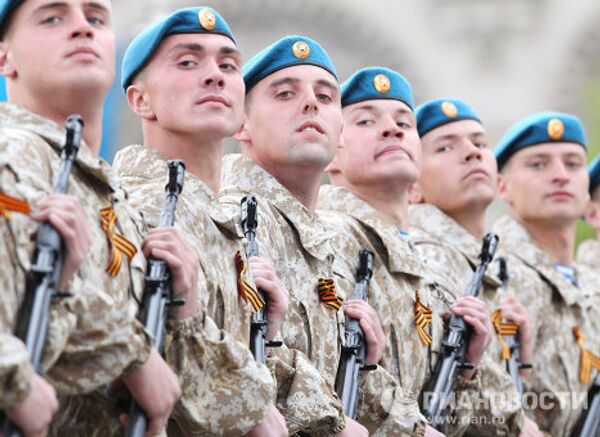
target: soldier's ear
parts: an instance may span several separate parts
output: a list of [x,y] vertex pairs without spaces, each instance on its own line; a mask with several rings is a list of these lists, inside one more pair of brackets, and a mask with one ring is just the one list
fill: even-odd
[[510,193],[507,186],[508,185],[508,181],[505,175],[501,173],[499,173],[497,177],[497,188],[498,196],[508,204],[512,203],[511,202],[511,198]]
[[412,204],[420,204],[425,203],[425,200],[423,196],[422,191],[418,182],[416,182],[408,188],[408,195],[409,203]]
[[245,121],[239,130],[233,137],[236,140],[241,143],[249,143],[251,142],[251,138],[247,129],[247,125]]
[[141,118],[145,120],[157,120],[151,104],[150,97],[145,91],[144,83],[139,82],[135,82],[127,88],[126,95],[129,105],[132,111]]
[[8,48],[8,44],[4,41],[0,41],[0,75],[1,75],[7,78],[15,78],[17,73],[15,68],[11,61],[11,57]]
[[584,218],[586,222],[596,230],[600,230],[600,205],[593,201],[589,201],[584,212]]

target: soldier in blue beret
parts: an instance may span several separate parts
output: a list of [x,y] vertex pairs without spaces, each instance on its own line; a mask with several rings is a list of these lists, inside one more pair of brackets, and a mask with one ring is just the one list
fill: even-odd
[[597,271],[600,266],[600,189],[598,188],[600,185],[600,155],[597,155],[588,166],[588,172],[590,180],[589,191],[591,199],[585,211],[584,216],[585,222],[595,230],[595,239],[589,239],[581,242],[578,248],[576,258],[578,262],[591,267]]
[[[363,247],[373,248],[376,257],[374,273],[369,290],[369,301],[379,316],[387,337],[386,348],[379,365],[390,373],[385,385],[372,379],[362,388],[370,400],[362,406],[360,418],[371,433],[379,435],[410,433],[430,435],[441,435],[423,420],[417,400],[418,393],[425,383],[428,350],[412,321],[419,273],[412,267],[420,262],[408,247],[407,220],[408,190],[417,178],[420,159],[420,142],[416,127],[413,94],[410,83],[399,72],[383,67],[366,67],[355,72],[341,85],[344,127],[341,140],[332,162],[326,169],[332,184],[322,186],[319,195],[319,207],[329,226],[344,235],[336,244],[338,257],[352,270],[356,261],[356,253]],[[431,326],[425,326],[422,331],[426,337],[431,330]],[[422,289],[421,298],[426,302],[428,290]],[[405,399],[405,393],[413,392],[411,399]]]
[[[109,423],[119,430],[122,426],[114,409],[117,400],[105,396],[107,385],[121,379],[149,418],[149,432],[160,433],[181,393],[177,377],[157,351],[152,351],[149,337],[131,309],[138,306],[133,293],[142,287],[143,273],[133,265],[144,265],[143,253],[134,247],[141,247],[140,219],[128,206],[125,195],[110,173],[110,166],[98,157],[101,142],[103,102],[114,79],[115,37],[112,27],[112,6],[109,0],[86,1],[82,0],[0,1],[0,73],[5,77],[8,102],[0,105],[0,174],[2,198],[12,197],[31,205],[33,220],[50,222],[64,238],[65,254],[62,275],[56,288],[74,295],[66,301],[53,302],[44,364],[45,377],[51,381],[61,397],[61,407],[51,426],[55,435],[75,435],[110,434]],[[56,405],[51,391],[27,364],[27,353],[3,348],[0,355],[1,379],[0,407],[28,435],[42,435]],[[14,328],[16,308],[10,304],[22,301],[31,245],[29,234],[36,226],[19,213],[8,220],[3,213],[2,226],[10,228],[15,248],[9,252],[0,249],[1,255],[17,261],[15,288],[2,287],[3,310],[0,314],[1,331],[8,332]],[[60,167],[60,151],[65,133],[63,126],[68,115],[79,113],[84,121],[83,137],[74,168],[69,177],[69,195],[52,194],[54,181]],[[181,261],[181,250],[159,255],[170,265]],[[179,279],[194,274],[194,266],[186,266],[174,275]],[[180,244],[173,229],[163,240]],[[102,211],[107,211],[113,219],[107,224],[101,220]],[[145,248],[152,251],[158,243],[149,241]],[[115,247],[116,237],[121,241],[123,252]],[[8,372],[3,367],[7,358],[11,362]],[[12,275],[7,267],[1,275]],[[7,276],[1,282],[7,284]]]
[[[477,258],[486,229],[486,214],[497,193],[497,167],[489,138],[481,118],[467,102],[453,98],[443,98],[427,101],[416,109],[417,125],[422,143],[422,159],[421,174],[411,193],[412,207],[408,210],[415,247],[429,262],[430,273],[444,290],[446,295],[457,297],[463,293],[474,267],[478,262]],[[496,329],[506,321],[517,324],[519,331],[519,359],[524,363],[532,362],[534,321],[512,291],[507,290],[498,298],[498,283],[492,281],[483,285],[479,298],[489,308],[498,307],[491,318]],[[504,369],[506,356],[501,354],[502,338],[492,339],[481,361],[482,372],[495,376],[482,382],[482,391],[515,399],[520,395],[516,390],[522,386],[521,379],[528,376],[529,371],[523,369],[515,375],[514,386]],[[489,408],[492,415],[503,418],[500,422],[472,424],[471,433],[498,433],[536,435],[538,425],[524,417],[523,411],[515,404],[498,405]],[[487,271],[491,279],[493,270],[491,266]],[[482,408],[473,414],[485,414]],[[491,326],[489,315],[485,326]]]
[[[324,378],[323,392],[301,390],[293,411],[288,410],[294,424],[288,431],[302,430],[308,434],[347,435],[358,436],[367,435],[366,429],[344,414],[342,406],[332,391],[339,360],[343,330],[339,322],[343,316],[339,310],[345,296],[349,296],[351,289],[346,290],[333,273],[334,250],[315,209],[324,169],[332,159],[334,148],[339,143],[342,126],[341,95],[333,62],[323,47],[312,39],[302,36],[287,36],[266,47],[244,65],[244,80],[246,84],[246,115],[243,128],[236,137],[241,143],[242,155],[229,155],[224,158],[222,198],[234,207],[246,193],[257,194],[262,214],[258,238],[276,262],[276,268],[290,293],[290,308],[281,334],[285,344],[306,354]],[[346,314],[361,320],[369,329],[365,330],[368,349],[367,363],[379,362],[385,339],[378,319],[372,308],[350,299],[344,306]]]
[[583,297],[598,288],[582,273],[581,266],[574,261],[576,221],[583,215],[589,200],[589,177],[586,166],[586,141],[583,124],[576,116],[559,112],[541,112],[526,117],[509,128],[494,150],[500,171],[498,187],[500,196],[508,206],[509,214],[497,220],[493,227],[500,237],[500,246],[509,256],[509,275],[515,278],[514,282],[522,300],[536,321],[535,330],[536,346],[530,390],[552,401],[531,409],[530,413],[542,431],[551,435],[571,435],[584,408],[574,399],[588,390],[595,355],[600,354],[600,345],[591,322],[599,318],[598,308],[583,305]]
[[[158,226],[164,183],[167,173],[167,160],[180,159],[186,163],[185,187],[178,200],[178,209],[185,210],[187,214],[178,216],[176,224],[196,250],[199,264],[205,267],[195,296],[188,296],[184,307],[179,308],[178,321],[168,327],[165,355],[182,380],[183,398],[174,411],[175,420],[167,430],[180,436],[188,433],[216,435],[283,436],[288,434],[284,418],[273,405],[274,384],[267,368],[253,359],[249,349],[250,309],[240,296],[236,266],[235,253],[243,253],[244,247],[233,220],[227,221],[217,201],[224,138],[233,136],[242,127],[245,89],[242,74],[241,56],[229,25],[216,10],[206,7],[191,7],[177,10],[149,26],[133,39],[125,53],[122,66],[122,86],[131,109],[141,120],[144,145],[130,145],[117,153],[113,166],[128,191],[131,204],[142,213],[152,227]],[[287,306],[287,292],[282,289],[271,264],[262,258],[247,259],[254,280],[268,296],[267,312],[269,316],[268,340],[273,340],[284,318]],[[206,308],[199,308],[198,302],[207,302]],[[233,217],[239,218],[239,203]]]

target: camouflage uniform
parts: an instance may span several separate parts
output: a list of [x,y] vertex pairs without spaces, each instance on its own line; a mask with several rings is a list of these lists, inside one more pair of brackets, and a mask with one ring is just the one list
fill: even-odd
[[[274,369],[278,385],[277,406],[285,417],[290,433],[300,430],[315,435],[331,435],[341,431],[345,426],[342,405],[332,389],[340,356],[341,334],[343,330],[343,314],[321,302],[318,293],[318,278],[336,278],[333,268],[333,251],[328,241],[332,235],[325,232],[322,223],[312,214],[284,187],[272,176],[248,158],[236,154],[224,156],[221,199],[222,204],[239,212],[240,198],[249,193],[256,195],[258,200],[259,223],[257,234],[261,255],[274,263],[276,272],[290,292],[289,309],[280,333],[284,343],[289,349],[272,349],[269,366]],[[305,354],[318,371],[318,374],[308,362],[293,369],[286,364],[290,359],[289,354],[293,354],[293,358],[296,362]],[[345,297],[342,291],[337,288],[336,292],[339,297]],[[311,376],[304,380],[304,374]]]
[[30,389],[31,380],[33,376],[34,370],[28,360],[28,356],[24,344],[17,338],[9,334],[2,333],[0,336],[0,383],[3,388],[2,394],[0,396],[0,410],[11,408],[21,403],[27,395]]
[[[414,321],[413,314],[418,290],[420,302],[425,305],[429,300],[428,290],[421,282],[423,274],[420,263],[405,240],[399,237],[397,228],[367,203],[344,188],[323,185],[320,191],[318,207],[320,216],[335,234],[336,259],[343,263],[344,276],[351,277],[358,264],[358,251],[363,248],[375,253],[373,276],[369,285],[368,301],[378,315],[388,339],[384,353],[377,370],[369,373],[362,386],[365,401],[361,403],[358,420],[367,427],[372,435],[424,435],[426,420],[420,413],[417,400],[427,374],[428,349],[420,339]],[[352,290],[354,285],[353,279],[346,289]],[[432,327],[426,327],[425,332],[430,333]]]
[[589,239],[580,243],[579,247],[578,247],[576,259],[579,264],[583,264],[598,269],[600,266],[600,241],[595,239]]
[[[478,257],[481,250],[481,243],[451,218],[434,205],[425,204],[409,206],[409,219],[411,240],[424,261],[428,274],[443,296],[443,301],[454,303],[462,296],[479,261]],[[485,409],[472,412],[477,418],[467,430],[466,435],[517,435],[523,426],[524,414],[518,403],[518,395],[501,359],[501,345],[496,337],[488,348],[477,371],[482,381],[481,399],[491,396],[499,399],[505,395],[507,401],[495,403],[491,400]],[[497,303],[497,288],[501,285],[490,265],[485,274],[480,297],[492,312]],[[441,310],[447,310],[439,300],[437,307]]]
[[[182,321],[170,320],[165,345],[165,357],[182,381],[183,396],[172,415],[178,426],[172,425],[169,429],[169,435],[243,435],[264,419],[274,397],[274,386],[267,367],[257,364],[248,349],[250,311],[238,294],[235,255],[237,251],[244,252],[240,232],[233,219],[223,213],[209,187],[190,173],[186,173],[183,190],[178,200],[175,226],[195,249],[199,258],[198,298],[209,315],[191,317]],[[165,186],[168,175],[167,160],[153,150],[135,145],[121,150],[115,158],[113,168],[128,192],[130,204],[141,212],[149,226],[157,227],[165,196]]]
[[545,397],[538,398],[543,407],[529,410],[533,419],[539,426],[541,430],[553,436],[569,436],[582,411],[582,403],[589,384],[582,383],[580,376],[580,367],[581,349],[575,341],[572,329],[579,325],[585,336],[585,347],[597,355],[600,351],[597,337],[590,329],[590,321],[586,319],[586,313],[591,314],[591,309],[584,306],[589,302],[589,293],[582,284],[578,287],[564,278],[547,254],[534,242],[524,227],[512,218],[506,216],[499,219],[493,226],[494,231],[498,233],[502,250],[508,254],[508,271],[512,288],[518,291],[519,299],[535,317],[536,345],[531,376],[525,382],[525,389]]
[[[99,391],[83,396],[67,396],[90,392],[110,382],[134,365],[146,361],[150,348],[149,339],[142,326],[134,317],[137,306],[132,303],[133,291],[140,293],[144,269],[143,255],[139,251],[129,263],[124,255],[121,266],[115,278],[104,271],[111,257],[111,249],[107,243],[107,236],[101,227],[100,210],[111,205],[118,216],[117,232],[139,247],[140,224],[133,219],[137,215],[126,205],[124,192],[113,181],[106,163],[94,155],[86,145],[82,143],[69,183],[69,193],[78,198],[90,224],[92,235],[92,243],[89,253],[68,287],[74,296],[53,305],[50,317],[50,330],[45,350],[44,365],[46,377],[57,389],[61,397],[61,408],[55,420],[55,429],[77,435],[108,435],[102,425],[117,420],[111,408],[100,408],[97,399],[104,398]],[[53,180],[60,167],[58,152],[64,138],[64,129],[49,120],[11,104],[1,104],[0,109],[0,190],[5,194],[27,202],[33,210],[40,198],[52,193]],[[17,309],[23,294],[25,273],[29,267],[32,245],[29,236],[39,225],[21,214],[12,214],[10,219],[6,221],[12,237],[6,244],[14,244],[10,253],[5,254],[16,275],[9,288],[2,288],[3,298],[0,326],[13,328]]]

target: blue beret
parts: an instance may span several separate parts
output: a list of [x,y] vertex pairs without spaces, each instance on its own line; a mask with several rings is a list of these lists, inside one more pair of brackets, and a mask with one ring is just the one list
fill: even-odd
[[600,184],[600,154],[588,165],[588,171],[590,182],[589,191],[591,195],[593,192]]
[[432,100],[420,105],[416,110],[417,128],[420,138],[432,130],[444,125],[455,122],[465,120],[473,120],[482,123],[480,118],[468,104],[462,100],[452,98],[440,99]]
[[342,107],[367,100],[388,99],[398,100],[404,103],[413,110],[414,104],[412,89],[410,83],[400,74],[390,69],[382,67],[367,67],[357,71],[341,85],[342,99]]
[[520,150],[527,147],[547,143],[577,143],[586,148],[586,141],[584,129],[582,122],[575,116],[568,114],[557,112],[541,112],[529,116],[514,124],[504,135],[494,150],[499,170],[504,166],[511,156]]
[[24,0],[0,0],[0,35],[4,35],[5,28],[11,15],[16,9]]
[[337,79],[337,75],[331,59],[322,46],[315,41],[306,37],[300,36],[287,36],[262,50],[254,56],[244,65],[243,74],[247,93],[260,81],[266,77],[276,72],[285,68],[297,65],[312,65],[320,67],[332,74]]
[[232,32],[226,21],[213,9],[206,7],[192,7],[178,10],[149,26],[136,37],[132,41],[126,51],[122,62],[121,81],[122,89],[126,90],[136,76],[146,65],[164,38],[173,34],[202,33],[220,34],[230,38],[235,43]]

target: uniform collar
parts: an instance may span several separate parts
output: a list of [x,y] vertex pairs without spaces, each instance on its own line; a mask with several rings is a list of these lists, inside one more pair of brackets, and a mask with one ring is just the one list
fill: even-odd
[[222,171],[222,184],[221,195],[225,196],[241,192],[256,195],[259,203],[268,201],[284,218],[297,233],[304,249],[318,259],[324,261],[332,255],[333,251],[329,243],[333,235],[319,218],[317,214],[312,213],[299,201],[273,176],[247,157],[239,154],[229,154],[224,157]]
[[[43,139],[59,154],[65,138],[65,128],[46,118],[14,104],[8,103],[0,103],[0,127],[4,128],[19,129],[25,130],[34,133]],[[107,162],[95,155],[83,140],[76,159],[76,165],[84,172],[97,179],[104,184],[108,185],[113,192],[117,191],[116,188],[117,184],[112,176],[110,166]]]
[[492,227],[500,235],[500,245],[503,246],[505,252],[511,253],[540,274],[544,280],[557,290],[567,304],[572,305],[578,301],[582,295],[582,291],[566,280],[561,272],[556,268],[555,264],[550,258],[548,254],[536,244],[526,229],[517,220],[507,215],[497,220]]
[[[147,179],[149,184],[153,180],[164,189],[168,175],[168,159],[156,151],[140,145],[131,145],[119,151],[119,156],[115,163],[114,171],[124,180],[128,178]],[[202,209],[206,211],[216,224],[241,237],[241,230],[236,224],[235,217],[229,216],[219,204],[214,192],[207,184],[191,173],[186,171],[181,199],[187,199],[195,205],[202,205]]]
[[388,267],[391,272],[405,273],[418,277],[424,277],[424,270],[415,252],[410,244],[410,238],[406,239],[400,235],[398,227],[383,214],[374,208],[370,204],[347,189],[330,185],[323,185],[320,190],[318,208],[324,210],[332,210],[345,215],[349,215],[359,222],[368,233],[379,238],[387,254]]
[[[411,227],[419,228],[439,240],[455,248],[465,256],[473,266],[478,263],[478,259],[481,249],[481,242],[478,242],[476,238],[449,216],[436,206],[429,204],[409,205],[409,222]],[[423,238],[423,234],[419,233],[412,238]]]
[[[473,271],[480,262],[479,257],[481,250],[482,242],[478,240],[452,218],[436,206],[429,204],[417,204],[409,206],[409,222],[412,229],[412,240],[416,243],[434,240],[436,244],[442,243],[453,248],[465,257]],[[485,273],[484,278],[486,283],[498,287],[501,283],[489,267]]]

